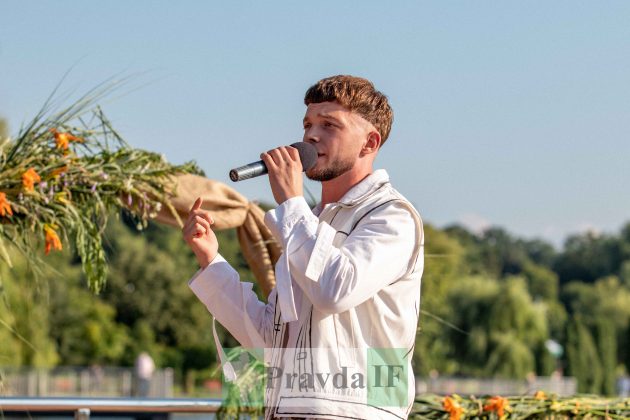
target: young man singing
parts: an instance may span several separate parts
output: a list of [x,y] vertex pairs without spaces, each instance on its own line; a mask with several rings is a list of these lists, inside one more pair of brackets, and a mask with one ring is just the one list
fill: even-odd
[[408,416],[415,394],[411,360],[420,306],[420,288],[423,265],[423,234],[421,218],[411,204],[393,188],[385,170],[373,170],[373,163],[390,132],[394,115],[386,97],[368,80],[350,76],[334,76],[319,81],[306,91],[303,141],[314,145],[318,155],[315,166],[305,172],[308,178],[322,182],[321,202],[311,210],[303,196],[302,167],[297,150],[291,147],[279,147],[260,155],[268,168],[270,185],[278,207],[266,213],[265,222],[284,251],[275,267],[276,285],[265,304],[251,291],[251,283],[240,282],[237,272],[218,254],[218,242],[211,229],[212,215],[200,209],[200,199],[194,204],[183,230],[184,238],[194,252],[201,267],[190,281],[190,287],[216,318],[246,348],[264,347],[268,365],[266,418],[400,419]]

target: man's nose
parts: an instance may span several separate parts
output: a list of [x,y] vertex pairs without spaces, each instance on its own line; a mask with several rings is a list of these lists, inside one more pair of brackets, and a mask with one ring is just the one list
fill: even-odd
[[309,143],[313,144],[314,143],[318,143],[319,141],[319,137],[317,136],[311,130],[305,132],[303,137],[303,141]]

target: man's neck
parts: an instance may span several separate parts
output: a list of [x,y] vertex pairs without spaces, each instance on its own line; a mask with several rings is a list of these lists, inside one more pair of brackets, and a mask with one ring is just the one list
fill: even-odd
[[331,180],[322,182],[322,188],[321,203],[322,209],[326,204],[337,202],[351,189],[372,173],[372,168],[361,171],[349,171],[338,177]]

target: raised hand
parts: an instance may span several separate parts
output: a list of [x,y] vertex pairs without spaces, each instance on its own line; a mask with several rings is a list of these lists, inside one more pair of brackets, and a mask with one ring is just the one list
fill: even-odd
[[205,268],[215,258],[218,253],[218,241],[210,226],[215,223],[207,211],[201,210],[201,206],[203,201],[200,196],[195,202],[192,207],[182,229],[183,238],[193,251],[201,268]]

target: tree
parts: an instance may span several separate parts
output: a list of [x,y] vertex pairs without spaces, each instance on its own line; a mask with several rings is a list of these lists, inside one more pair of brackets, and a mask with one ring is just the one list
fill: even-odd
[[534,299],[541,299],[551,303],[558,300],[558,276],[554,272],[547,268],[529,261],[523,263],[521,274],[527,281],[527,288]]
[[598,354],[593,338],[587,327],[583,323],[579,315],[575,315],[571,320],[568,325],[566,351],[567,359],[567,373],[577,378],[578,384],[578,392],[585,393],[600,393],[601,389],[603,377],[601,361]]
[[530,240],[519,240],[519,242],[525,251],[531,261],[538,265],[551,269],[553,263],[557,257],[557,253],[552,245],[540,239],[534,239]]
[[602,391],[605,395],[612,396],[616,394],[617,353],[617,341],[615,327],[609,320],[602,318],[598,318],[596,322],[595,334],[598,352],[600,356],[602,368]]
[[593,283],[598,279],[610,275],[617,275],[622,262],[621,257],[620,243],[616,237],[608,235],[599,235],[592,232],[586,233],[569,237],[565,243],[564,250],[559,256],[553,267],[554,271],[558,274],[561,285],[576,280]]
[[451,322],[461,328],[464,332],[449,330],[451,340],[450,357],[458,362],[458,373],[475,376],[494,376],[523,379],[527,373],[537,371],[534,355],[548,337],[544,303],[534,303],[528,293],[523,279],[514,277],[500,281],[482,277],[470,277],[460,281],[457,287],[452,289],[447,300],[447,306],[453,308]]
[[[618,366],[628,359],[629,351],[628,346],[630,342],[627,333],[630,323],[630,290],[616,276],[609,276],[591,284],[580,282],[570,282],[562,289],[561,298],[573,318],[579,317],[581,323],[596,340],[597,350],[602,357],[606,374],[614,375]],[[610,390],[611,377],[602,378],[609,383],[604,382],[604,392]],[[580,363],[573,371],[582,368]]]
[[52,285],[49,294],[49,316],[50,334],[57,344],[57,349],[60,355],[60,363],[65,365],[84,366],[96,363],[117,365],[125,355],[125,351],[132,338],[129,334],[129,328],[125,325],[116,322],[116,308],[110,303],[93,294],[84,287],[84,281],[81,275],[80,265],[61,266],[60,274],[48,274],[48,283]]
[[49,313],[46,282],[35,280],[31,274],[27,261],[16,253],[9,250],[14,263],[12,268],[0,263],[0,365],[51,367],[55,365],[59,359],[54,340],[50,336],[51,331],[48,323]]
[[449,343],[444,329],[451,328],[439,320],[449,317],[450,310],[444,304],[448,291],[453,287],[463,271],[463,249],[458,242],[439,230],[426,223],[424,228],[426,248],[424,270],[422,278],[421,305],[422,313],[419,320],[419,328],[413,356],[414,368],[417,374],[426,375],[432,370],[437,370],[441,372],[449,372],[453,370],[452,363],[448,358],[448,349]]

